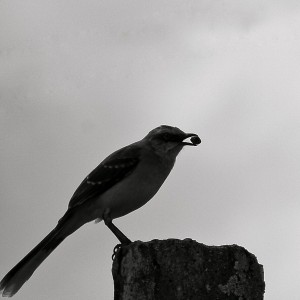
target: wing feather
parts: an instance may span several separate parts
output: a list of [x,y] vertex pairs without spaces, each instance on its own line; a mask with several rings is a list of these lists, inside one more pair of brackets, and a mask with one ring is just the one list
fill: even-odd
[[134,144],[133,144],[116,151],[109,156],[96,167],[82,182],[76,190],[70,200],[69,205],[69,209],[81,204],[103,193],[117,183],[130,174],[137,166],[140,160],[140,147]]

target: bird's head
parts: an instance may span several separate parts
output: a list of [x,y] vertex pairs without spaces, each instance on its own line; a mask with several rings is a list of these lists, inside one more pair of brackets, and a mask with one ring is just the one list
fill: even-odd
[[[201,143],[201,141],[197,134],[191,133],[186,133],[179,129],[180,128],[164,125],[162,125],[152,130],[151,130],[145,138],[150,145],[157,154],[162,155],[171,155],[176,157],[181,150],[186,145],[196,146]],[[189,142],[185,140],[191,138]]]

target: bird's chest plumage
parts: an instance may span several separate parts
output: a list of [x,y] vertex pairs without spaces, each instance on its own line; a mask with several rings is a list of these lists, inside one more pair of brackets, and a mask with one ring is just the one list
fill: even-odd
[[112,218],[117,218],[127,214],[139,208],[149,201],[154,196],[161,186],[169,174],[173,166],[175,161],[165,160],[158,160],[156,157],[140,163],[133,172],[100,196],[97,200],[98,206],[101,212],[103,212],[108,209]]

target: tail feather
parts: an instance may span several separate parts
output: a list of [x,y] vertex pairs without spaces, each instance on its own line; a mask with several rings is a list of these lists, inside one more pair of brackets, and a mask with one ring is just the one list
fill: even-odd
[[[1,292],[3,289],[2,296],[10,297],[13,296],[32,275],[39,266],[52,252],[66,237],[77,229],[78,229],[78,226],[75,227],[70,224],[71,219],[71,215],[68,211],[53,230],[34,248],[13,268],[9,271],[5,277],[1,280],[0,285],[0,290]],[[74,227],[71,229],[69,228]]]

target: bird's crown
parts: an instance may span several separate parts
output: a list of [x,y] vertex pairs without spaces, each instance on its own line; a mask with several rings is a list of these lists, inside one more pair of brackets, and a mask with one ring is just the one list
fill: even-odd
[[169,140],[171,138],[172,141],[175,138],[182,138],[186,135],[185,134],[183,131],[176,127],[174,127],[167,125],[162,125],[158,127],[157,127],[149,132],[147,136],[146,137],[150,139],[157,138],[161,138],[165,140]]

